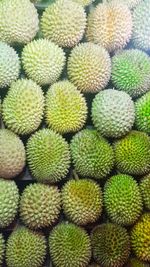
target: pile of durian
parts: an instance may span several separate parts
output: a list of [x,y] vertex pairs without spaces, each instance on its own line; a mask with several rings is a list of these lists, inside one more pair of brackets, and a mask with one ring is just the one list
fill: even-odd
[[16,267],[150,267],[150,0],[36,0],[0,0],[0,115],[1,119],[0,130],[0,266]]

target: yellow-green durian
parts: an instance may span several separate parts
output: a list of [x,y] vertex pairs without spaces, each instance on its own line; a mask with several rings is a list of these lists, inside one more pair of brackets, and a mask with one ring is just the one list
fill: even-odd
[[141,217],[139,221],[133,226],[131,233],[131,243],[132,249],[135,255],[141,260],[148,262],[150,262],[150,213],[144,213]]
[[82,5],[71,0],[57,0],[46,8],[46,9],[42,16],[41,21],[41,29],[43,34],[45,38],[50,40],[62,47],[72,47],[76,45],[82,38],[85,30],[86,24],[86,14]]
[[130,252],[130,241],[129,236],[126,229],[119,225],[110,223],[104,223],[95,227],[92,231],[91,235],[91,239],[93,255],[95,261],[100,264],[104,267],[122,267],[127,260],[129,256]]
[[30,228],[35,229],[39,229],[45,227],[51,226],[58,218],[60,212],[61,206],[61,202],[60,193],[57,187],[38,183],[35,183],[30,185],[26,187],[22,194],[20,202],[20,216],[25,225],[26,225]]
[[51,84],[57,81],[61,74],[63,70],[65,63],[65,55],[63,51],[59,46],[54,43],[48,40],[44,39],[39,39],[33,41],[25,46],[22,53],[22,59],[23,67],[28,77],[38,83],[38,84],[43,85]]
[[7,266],[10,267],[39,267],[43,266],[45,260],[46,254],[46,247],[47,247],[46,243],[46,239],[42,233],[40,233],[32,231],[25,227],[21,226],[20,226],[12,232],[9,237],[7,242],[6,249],[6,258]]
[[79,227],[74,224],[65,222],[63,222],[54,227],[49,237],[49,245],[50,255],[54,264],[55,267],[82,267],[86,267],[88,264],[90,260],[91,256],[91,246],[90,239],[88,235],[84,229]]
[[27,146],[27,159],[30,170],[32,174],[36,179],[37,181],[42,182],[51,183],[55,183],[66,177],[67,174],[70,166],[70,153],[69,146],[65,139],[59,134],[50,129],[41,129],[34,134],[28,139]]
[[89,179],[80,179],[78,180],[71,180],[66,183],[62,189],[62,200],[63,210],[65,214],[68,218],[70,220],[76,224],[81,225],[86,225],[86,224],[95,222],[100,216],[102,211],[102,206],[103,202],[102,197],[102,192],[100,187],[96,182]]
[[100,91],[101,89],[105,88],[110,78],[111,68],[111,61],[108,52],[102,47],[96,44],[90,43],[81,43],[72,50],[68,60],[67,71],[68,69],[68,75],[71,82],[81,91],[85,93],[92,92],[90,93],[95,93]]
[[26,79],[20,79],[13,83],[10,88],[7,95],[4,99],[2,107],[2,111],[3,119],[7,127],[14,132],[22,135],[31,133],[37,129],[41,123],[44,112],[44,95],[42,90],[39,85],[37,85],[34,81]]
[[149,173],[150,169],[150,138],[146,133],[140,132],[133,130],[124,137],[118,140],[114,143],[114,148],[116,164],[117,169],[121,172],[126,174],[137,175],[143,175]]
[[54,130],[63,134],[65,133],[72,132],[76,132],[80,130],[84,125],[87,117],[87,106],[86,101],[84,97],[77,89],[72,83],[67,80],[63,80],[65,81],[60,81],[52,85],[49,89],[46,96],[46,108],[45,112],[46,120],[47,125]]
[[70,144],[72,159],[76,172],[83,177],[89,177],[94,178],[99,180],[100,179],[104,178],[109,174],[113,167],[114,163],[114,155],[113,150],[111,146],[107,141],[107,140],[100,135],[96,130],[92,129],[84,129],[76,134],[72,139]]

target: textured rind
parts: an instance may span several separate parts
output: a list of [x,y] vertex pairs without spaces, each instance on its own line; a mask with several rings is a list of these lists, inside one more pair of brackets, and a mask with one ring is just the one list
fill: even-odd
[[0,232],[0,266],[2,266],[3,261],[4,257],[5,247],[5,242],[2,234]]
[[73,0],[73,1],[82,5],[83,6],[89,6],[87,5],[93,4],[91,3],[95,1],[93,0]]
[[150,59],[148,55],[144,52],[137,49],[131,49],[129,50],[124,50],[117,54],[112,58],[112,81],[115,87],[119,90],[121,90],[127,92],[130,96],[135,97],[139,96],[143,94],[149,90],[150,84]]
[[[150,20],[150,0],[144,0],[146,1],[141,1],[141,3],[134,9],[133,16],[133,29],[132,40],[135,47],[146,51],[150,49],[150,37],[149,39],[150,33],[150,26],[149,28]],[[141,26],[142,24],[142,28]]]
[[131,260],[130,258],[128,262],[126,266],[125,264],[125,267],[149,267],[149,264],[148,264],[144,262],[139,260],[140,259],[135,258],[131,258]]
[[26,187],[21,197],[20,204],[20,216],[23,222],[29,227],[33,229],[39,229],[43,227],[48,227],[52,225],[58,218],[60,211],[61,207],[61,203],[60,194],[58,188],[54,186],[49,186],[44,184],[40,184],[36,183],[38,184],[32,184]]
[[15,133],[24,135],[25,134],[29,134],[34,131],[38,128],[42,120],[42,118],[44,114],[44,95],[42,90],[39,85],[37,85],[34,81],[25,79],[20,79],[22,80],[18,80],[12,84],[9,90],[7,95],[3,101],[2,110],[3,119],[7,127]]
[[84,125],[87,117],[87,106],[86,101],[84,97],[77,89],[72,83],[66,80],[67,81],[60,81],[52,85],[49,89],[46,96],[46,106],[45,115],[47,124],[49,128],[51,128],[56,131],[61,133],[76,132],[80,130]]
[[142,197],[137,183],[132,177],[127,175],[120,174],[118,175],[113,176],[106,182],[104,192],[104,204],[108,215],[113,222],[118,224],[125,225],[130,225],[136,222],[136,221],[139,217],[142,211],[143,206],[142,203]]
[[114,155],[113,150],[109,143],[102,137],[99,134],[96,130],[88,129],[84,129],[76,134],[73,138],[71,142],[71,151],[73,163],[77,172],[78,173],[83,177],[89,177],[97,179],[101,179],[107,176],[110,172],[113,167],[114,163]]
[[67,174],[70,166],[70,155],[69,146],[65,139],[60,135],[49,129],[43,129],[38,131],[29,138],[27,145],[27,158],[29,167],[31,171],[31,172],[36,179],[37,181],[42,182],[51,183],[55,183],[59,181],[64,178]]
[[0,177],[5,178],[12,178],[18,175],[23,169],[25,165],[25,149],[23,143],[19,137],[17,135],[10,131],[6,129],[0,129]]
[[142,0],[107,0],[107,2],[117,1],[121,3],[125,4],[131,9],[135,8]]
[[134,123],[135,114],[134,109],[134,104],[132,100],[129,95],[124,92],[120,92],[116,90],[112,89],[108,89],[98,93],[94,99],[92,105],[92,117],[93,123],[96,129],[104,136],[117,138],[122,136],[126,134],[126,133],[130,131]]
[[7,242],[6,251],[6,259],[8,267],[28,267],[26,266],[35,267],[41,267],[43,264],[45,259],[46,253],[46,240],[44,236],[40,233],[34,232],[25,227],[20,227],[15,230],[12,233],[9,237]]
[[91,248],[90,239],[88,235],[85,230],[71,223],[62,223],[60,224],[59,224],[54,228],[50,234],[49,238],[49,242],[50,254],[53,262],[56,267],[73,267],[86,267],[88,264],[90,260],[91,256]]
[[67,71],[68,69],[68,75],[71,82],[81,91],[85,93],[89,92],[94,93],[98,92],[106,86],[110,78],[111,70],[111,61],[108,52],[102,47],[95,44],[89,43],[83,43],[81,44],[80,44],[72,50],[68,60]]
[[150,92],[148,92],[140,98],[135,102],[135,126],[139,131],[143,131],[147,133],[148,134],[150,134]]
[[1,179],[0,180],[0,228],[3,228],[9,226],[9,225],[14,219],[16,215],[18,210],[19,200],[19,192],[17,187],[14,181],[9,181]]
[[150,170],[150,137],[146,134],[142,132],[134,131],[132,131],[124,137],[114,143],[114,149],[116,162],[116,166],[119,171],[123,173],[134,175],[142,175],[147,174]]
[[110,52],[126,47],[124,46],[127,44],[131,37],[132,31],[132,18],[131,13],[128,7],[122,3],[114,1],[110,3],[99,3],[94,10],[92,10],[88,17],[87,29],[86,34],[88,41],[96,43],[103,46],[104,47]]
[[146,213],[142,215],[140,219],[134,226],[131,232],[131,243],[132,249],[136,256],[141,260],[150,262],[150,213]]
[[20,61],[18,56],[15,50],[11,47],[5,43],[0,41],[0,67],[1,65],[0,72],[0,88],[8,86],[14,81],[18,78],[20,70]]
[[36,9],[32,3],[28,0],[4,0],[0,2],[0,40],[10,44],[25,44],[31,41],[35,36],[38,30],[38,23],[39,23],[37,10]]
[[22,60],[24,69],[28,77],[32,79],[36,82],[41,85],[44,85],[51,84],[57,81],[61,74],[63,70],[65,63],[65,54],[62,49],[55,44],[48,40],[44,39],[38,39],[40,40],[35,40],[30,43],[24,47],[22,54]]
[[140,184],[140,190],[143,198],[143,202],[146,209],[150,210],[150,174],[146,176],[141,179]]
[[48,6],[42,16],[41,21],[41,29],[43,34],[45,38],[51,40],[60,46],[65,47],[72,47],[76,45],[82,38],[85,30],[86,24],[86,14],[83,7],[81,5],[70,0],[57,0],[57,2],[55,2]]
[[62,198],[63,210],[68,219],[79,225],[86,225],[86,224],[95,222],[100,216],[102,211],[102,206],[103,202],[102,197],[102,191],[99,185],[95,182],[91,180],[87,179],[83,179],[79,180],[71,180],[67,182],[64,186],[62,190]]
[[109,223],[105,223],[107,224],[102,224],[95,227],[92,232],[91,236],[91,240],[94,260],[104,267],[121,267],[126,261],[127,260],[130,253],[130,242],[128,234],[125,228],[121,227],[121,226]]

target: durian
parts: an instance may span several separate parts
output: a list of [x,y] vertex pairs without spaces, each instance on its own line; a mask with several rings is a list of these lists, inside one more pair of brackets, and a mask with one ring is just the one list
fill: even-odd
[[150,0],[143,0],[145,1],[141,1],[134,10],[132,18],[133,18],[133,26],[132,41],[135,47],[140,49],[148,51],[150,48],[150,37],[149,39],[150,33],[150,26],[149,28],[150,22]]
[[150,210],[150,174],[146,176],[141,179],[140,184],[140,189],[143,199],[144,205],[146,209]]
[[88,265],[88,267],[101,267],[101,266],[95,263],[91,263],[93,264]]
[[71,82],[70,82],[66,80],[64,81],[60,81],[52,85],[49,89],[46,96],[46,110],[45,112],[47,125],[54,130],[61,133],[76,132],[80,130],[84,125],[86,120],[87,114],[87,106],[86,101],[84,97]]
[[0,2],[0,40],[10,44],[25,44],[31,41],[35,36],[38,30],[38,22],[39,24],[38,14],[36,9],[33,4],[28,0],[4,0]]
[[41,29],[43,34],[45,38],[50,40],[62,47],[72,47],[76,45],[82,38],[85,30],[86,24],[86,14],[83,7],[79,4],[71,0],[57,0],[57,1],[48,6],[42,16],[41,21]]
[[70,155],[69,146],[65,139],[60,135],[49,129],[43,129],[38,131],[30,137],[27,143],[27,158],[29,167],[31,171],[31,172],[36,179],[36,180],[40,182],[55,183],[59,181],[67,175],[69,167],[70,167]]
[[18,78],[20,70],[20,63],[19,58],[15,50],[11,47],[5,43],[0,41],[0,87],[2,88],[8,86],[15,80]]
[[10,131],[6,129],[0,129],[0,177],[5,178],[12,178],[20,174],[22,171],[25,165],[25,149],[23,143],[19,137],[17,135]]
[[100,264],[104,267],[119,267],[123,266],[126,261],[127,260],[130,253],[130,242],[128,234],[125,228],[122,227],[116,224],[117,225],[110,223],[106,223],[96,226],[93,230],[91,235],[91,239],[93,254],[93,256],[96,262]]
[[85,230],[71,223],[66,223],[62,222],[64,223],[59,224],[55,227],[53,229],[49,237],[49,241],[50,255],[55,266],[56,267],[73,267],[86,267],[88,264],[90,260],[91,256],[91,248],[90,239],[88,235]]
[[130,225],[136,222],[136,221],[139,217],[142,211],[143,206],[142,205],[142,197],[137,183],[132,177],[127,175],[120,174],[112,177],[106,182],[104,192],[104,204],[109,217],[115,223],[123,225]]
[[108,53],[104,48],[92,43],[82,43],[77,46],[72,50],[68,60],[67,71],[68,69],[68,75],[71,82],[81,91],[85,93],[92,92],[90,93],[95,93],[99,91],[104,88],[107,84],[110,78],[111,70],[111,63],[110,58]]
[[103,135],[108,137],[112,137],[116,138],[120,137],[130,131],[133,125],[135,116],[134,108],[134,104],[132,100],[129,95],[124,92],[120,92],[116,90],[111,89],[107,89],[98,93],[95,97],[92,104],[92,117],[93,123],[97,130]]
[[24,135],[25,134],[29,134],[37,129],[41,123],[44,112],[44,95],[42,90],[39,85],[37,85],[34,81],[25,79],[20,79],[22,80],[18,80],[12,84],[8,92],[8,93],[3,102],[2,109],[3,119],[7,127],[14,132],[18,134]]
[[52,225],[57,219],[59,215],[61,207],[61,203],[60,194],[58,188],[54,186],[51,186],[43,184],[37,184],[32,184],[26,187],[22,194],[20,202],[20,216],[25,225],[33,229],[39,229],[43,227],[47,227]]
[[110,144],[102,137],[100,135],[96,130],[90,129],[84,129],[76,134],[73,138],[71,142],[71,151],[73,163],[78,174],[84,177],[89,177],[94,178],[99,180],[105,177],[109,174],[113,167],[114,163],[114,155],[113,150]]
[[131,243],[132,249],[135,255],[141,260],[148,262],[150,262],[150,213],[146,213],[144,214],[143,214],[138,222],[134,225],[132,230],[131,233]]
[[65,55],[62,49],[55,44],[48,40],[44,39],[39,39],[33,41],[24,47],[22,54],[22,60],[24,69],[28,77],[36,82],[41,85],[44,85],[51,84],[57,81],[61,74],[65,64]]
[[9,181],[1,179],[0,180],[0,228],[4,228],[8,226],[14,219],[16,215],[18,210],[19,200],[19,192],[17,187],[14,181]]
[[147,174],[150,170],[150,137],[146,134],[142,132],[135,131],[131,131],[131,132],[121,139],[115,142],[114,145],[114,149],[116,162],[116,166],[119,171],[123,173],[134,175],[142,175]]
[[118,2],[114,1],[115,2],[105,3],[99,3],[94,10],[91,11],[88,17],[87,30],[86,34],[88,42],[89,41],[101,45],[107,49],[110,52],[120,49],[125,47],[125,46],[129,41],[131,37],[132,29],[132,18],[131,13],[128,7],[124,4],[119,1]]
[[138,131],[143,131],[147,133],[148,134],[150,134],[150,92],[148,92],[140,98],[135,102],[135,123],[136,129],[140,130]]
[[149,90],[150,84],[150,59],[148,55],[144,52],[136,49],[132,49],[130,50],[124,50],[117,54],[112,58],[112,81],[115,87],[119,90],[121,90],[127,92],[130,96],[135,97],[142,95],[144,93]]
[[80,180],[71,180],[67,182],[64,186],[62,190],[62,198],[63,210],[68,219],[79,225],[86,225],[86,224],[95,222],[100,216],[102,211],[102,202],[103,204],[102,196],[102,192],[100,186],[95,182],[89,179],[82,179]]
[[2,266],[4,257],[5,247],[5,243],[3,235],[0,233],[0,266]]
[[41,267],[43,264],[45,259],[46,253],[46,240],[43,234],[35,232],[32,231],[25,227],[21,226],[12,232],[8,239],[6,249],[6,256],[7,266],[10,267],[28,267],[26,266],[35,267]]

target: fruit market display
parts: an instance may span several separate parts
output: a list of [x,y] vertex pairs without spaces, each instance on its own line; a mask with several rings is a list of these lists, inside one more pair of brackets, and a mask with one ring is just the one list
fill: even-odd
[[150,0],[0,0],[0,267],[150,267]]

